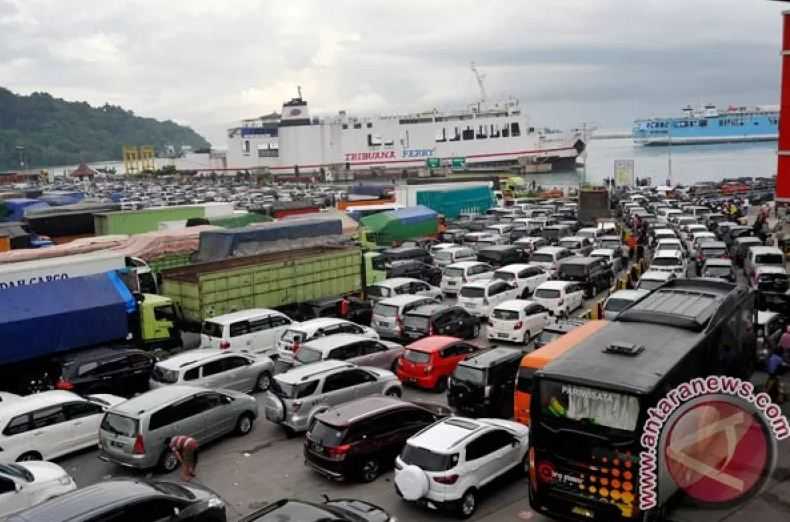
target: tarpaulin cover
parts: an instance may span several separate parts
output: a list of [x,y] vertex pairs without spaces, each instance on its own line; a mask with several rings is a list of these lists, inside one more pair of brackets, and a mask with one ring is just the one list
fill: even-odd
[[494,200],[492,192],[488,187],[470,187],[454,190],[449,190],[435,191],[425,190],[417,193],[417,203],[432,209],[450,219],[454,219],[458,217],[461,212],[479,213],[483,213],[494,205]]
[[85,196],[84,193],[76,191],[53,191],[51,192],[47,192],[41,195],[38,199],[49,204],[49,205],[54,206],[72,205],[78,203],[83,200]]
[[278,241],[292,241],[311,238],[322,238],[332,236],[338,236],[342,234],[342,224],[340,220],[335,218],[294,218],[275,222],[267,223],[231,230],[218,230],[201,233],[198,257],[199,262],[215,261],[231,257],[245,255],[253,255],[266,249],[272,243]]
[[380,184],[360,184],[354,185],[349,191],[350,194],[356,194],[380,197],[385,196],[393,191],[393,186],[389,184],[388,185]]
[[369,233],[369,239],[381,245],[389,245],[396,241],[401,241],[434,235],[438,232],[438,213],[424,206],[416,206],[379,213],[362,218],[361,223]]
[[31,208],[46,208],[50,206],[48,204],[37,199],[20,198],[6,199],[5,204],[7,212],[6,219],[9,221],[21,221],[25,216],[25,210]]
[[10,288],[4,291],[0,304],[0,364],[16,362],[64,351],[125,339],[128,333],[128,311],[135,306],[134,299],[115,273],[110,273],[60,280],[37,285]]

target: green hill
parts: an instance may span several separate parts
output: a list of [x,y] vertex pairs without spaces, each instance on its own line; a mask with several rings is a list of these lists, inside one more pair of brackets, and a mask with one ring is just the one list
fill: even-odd
[[38,167],[122,159],[122,145],[153,145],[158,153],[164,151],[167,145],[179,146],[188,145],[195,149],[207,148],[210,144],[193,130],[170,121],[161,122],[151,118],[140,117],[120,107],[106,104],[102,107],[92,107],[84,102],[70,102],[53,97],[49,94],[36,92],[28,96],[19,96],[0,86],[0,170],[19,168],[20,153],[24,155],[26,167]]

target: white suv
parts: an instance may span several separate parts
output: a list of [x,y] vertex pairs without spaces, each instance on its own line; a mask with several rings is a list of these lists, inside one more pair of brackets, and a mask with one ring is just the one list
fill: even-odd
[[498,419],[471,419],[460,417],[451,417],[435,423],[408,439],[401,453],[395,460],[395,484],[397,493],[406,501],[415,502],[433,509],[454,508],[461,517],[468,518],[477,510],[479,489],[517,466],[524,472],[528,472],[528,428],[520,423]]

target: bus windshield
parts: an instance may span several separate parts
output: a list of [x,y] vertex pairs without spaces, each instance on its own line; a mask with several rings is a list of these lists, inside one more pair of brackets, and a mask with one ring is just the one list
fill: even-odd
[[628,431],[635,430],[638,422],[640,409],[638,398],[634,396],[600,389],[548,380],[541,380],[540,385],[540,415],[547,421],[552,418],[560,418],[570,421],[589,425]]

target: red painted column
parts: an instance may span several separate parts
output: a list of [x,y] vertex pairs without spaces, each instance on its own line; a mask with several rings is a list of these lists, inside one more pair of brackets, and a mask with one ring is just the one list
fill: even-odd
[[776,190],[775,201],[790,202],[790,11],[783,12],[782,65],[779,123],[778,156]]

